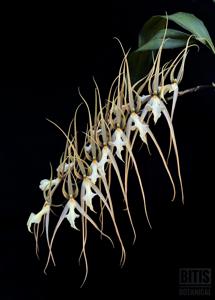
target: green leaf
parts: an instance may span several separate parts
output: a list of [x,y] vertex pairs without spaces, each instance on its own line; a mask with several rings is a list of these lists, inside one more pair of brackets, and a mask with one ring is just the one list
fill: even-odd
[[135,52],[130,53],[128,57],[128,61],[130,70],[131,78],[132,83],[134,83],[147,74],[150,69],[152,62],[152,53],[151,51],[147,51],[141,52],[133,51]]
[[[134,81],[138,79],[147,73],[152,62],[152,52],[158,49],[160,46],[164,36],[166,25],[166,20],[167,16],[158,15],[150,18],[144,25],[140,32],[138,39],[138,49],[129,55],[129,64],[131,68],[132,74],[132,78]],[[190,44],[195,42],[196,40],[204,44],[212,50],[215,55],[215,48],[212,41],[207,29],[202,21],[192,14],[181,12],[179,12],[168,16],[168,20],[175,23],[187,31],[187,32],[182,31],[169,28],[167,29],[165,42],[163,48],[169,49],[172,48],[185,47],[187,40],[190,35],[195,36],[190,40]]]
[[[167,16],[158,15],[150,18],[144,25],[139,35],[138,44],[138,51],[154,50],[159,48],[159,44],[162,40],[164,32],[166,25],[166,20]],[[194,35],[195,39],[204,44],[208,47],[215,53],[215,48],[212,41],[207,29],[202,21],[192,14],[183,12],[179,12],[168,16],[168,20],[172,21],[181,27],[186,30],[191,34]],[[185,45],[183,40],[188,38],[188,33],[172,29],[167,30],[166,38],[170,39],[163,48],[173,48],[182,47]]]
[[138,48],[142,46],[153,38],[160,30],[165,28],[166,24],[166,20],[160,16],[153,16],[145,23],[139,34],[138,44]]
[[[163,47],[165,49],[176,48],[180,47],[184,47],[186,44],[189,34],[176,30],[172,29],[168,29],[166,33],[166,40]],[[158,49],[160,46],[164,36],[165,32],[165,30],[163,29],[159,31],[150,39],[150,40],[138,48],[137,51],[154,50]]]
[[[196,39],[210,48],[213,52],[215,55],[215,48],[214,46],[211,38],[208,31],[203,22],[194,15],[189,13],[181,12],[179,12],[168,16],[168,19],[174,22],[194,35]],[[161,16],[165,19],[166,19],[166,16]]]

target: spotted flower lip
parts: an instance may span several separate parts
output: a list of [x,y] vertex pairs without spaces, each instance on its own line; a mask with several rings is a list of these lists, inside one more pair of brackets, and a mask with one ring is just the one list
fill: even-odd
[[86,152],[90,152],[92,148],[92,145],[90,143],[89,145],[85,145],[85,148]]
[[55,186],[59,184],[60,180],[61,179],[57,178],[52,180],[45,179],[41,180],[40,183],[39,187],[42,191],[46,191],[51,187]]
[[143,110],[143,114],[145,113],[145,109],[147,111],[151,111],[153,115],[154,119],[154,123],[156,124],[158,120],[161,116],[162,111],[166,108],[165,107],[164,103],[160,100],[158,96],[154,95],[155,96],[152,96],[148,103],[146,105]]
[[98,170],[101,175],[101,176],[105,175],[105,166],[107,162],[108,164],[109,160],[109,158],[108,160],[110,150],[106,145],[104,148],[103,146],[102,152],[102,156],[99,162],[98,163]]
[[68,171],[69,167],[72,168],[74,165],[73,161],[72,163],[68,163],[70,164],[66,163],[64,165],[64,170],[63,167],[63,163],[59,165],[57,169],[56,170],[57,172],[61,171],[62,173],[62,170],[64,174],[65,173]]
[[69,222],[72,228],[77,229],[75,230],[80,230],[76,227],[75,220],[81,216],[75,212],[76,206],[76,202],[74,200],[70,200],[70,202],[69,200],[67,204],[69,209],[69,210],[67,214],[65,216]]
[[138,129],[140,136],[143,142],[147,144],[147,139],[146,135],[149,129],[149,128],[148,124],[147,124],[143,122],[141,122],[140,118],[136,113],[132,113],[130,117],[131,124],[132,123],[134,123],[134,125],[132,125],[132,130]]
[[98,162],[95,160],[93,160],[90,166],[92,171],[91,175],[88,176],[88,177],[92,182],[94,185],[99,177],[100,179],[100,175],[98,173]]
[[126,144],[123,137],[124,137],[124,134],[122,130],[118,128],[117,128],[113,134],[112,137],[112,142],[111,140],[110,145],[114,145],[112,146],[116,147],[116,154],[119,159],[123,161],[123,159],[121,153],[124,149],[124,148],[126,145]]
[[93,207],[92,200],[96,195],[96,193],[92,192],[91,187],[91,183],[89,179],[87,178],[85,178],[82,183],[81,192],[82,196],[81,194],[82,200],[84,200],[87,206],[88,207],[89,207],[91,211],[95,212]]
[[39,224],[41,221],[43,216],[47,214],[50,210],[50,205],[46,204],[45,204],[43,208],[36,214],[35,213],[31,213],[27,222],[28,231],[31,232],[32,232],[31,229],[32,224]]

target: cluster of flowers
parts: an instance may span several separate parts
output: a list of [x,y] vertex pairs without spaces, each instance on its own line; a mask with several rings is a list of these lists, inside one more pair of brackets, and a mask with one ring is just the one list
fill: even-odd
[[[148,75],[132,85],[127,57],[128,53],[123,52],[123,59],[117,76],[111,86],[106,103],[102,103],[98,86],[95,81],[95,110],[92,116],[88,103],[80,93],[82,101],[86,106],[89,117],[87,129],[84,135],[84,144],[80,147],[77,128],[77,115],[78,107],[67,134],[62,131],[66,138],[66,146],[57,170],[56,178],[45,179],[40,182],[40,188],[43,192],[45,202],[40,212],[36,214],[31,213],[26,226],[30,232],[33,224],[36,241],[36,248],[38,253],[38,239],[39,225],[43,219],[49,252],[46,268],[51,258],[54,262],[52,248],[55,235],[64,219],[68,220],[72,228],[77,229],[77,219],[81,216],[80,228],[83,247],[81,253],[84,258],[86,266],[86,278],[88,271],[88,267],[85,247],[87,240],[87,223],[91,223],[99,232],[113,243],[110,237],[103,232],[103,216],[105,209],[110,216],[121,247],[121,265],[125,262],[126,253],[115,216],[114,207],[110,191],[111,177],[113,172],[121,190],[123,199],[134,235],[134,241],[136,235],[129,207],[128,195],[128,175],[131,165],[134,169],[143,199],[145,213],[149,226],[151,226],[147,210],[146,199],[139,169],[133,150],[136,139],[140,138],[142,142],[147,145],[147,138],[150,137],[157,149],[171,183],[173,190],[173,201],[176,194],[175,185],[168,164],[168,157],[165,157],[150,127],[150,116],[153,116],[155,125],[162,115],[165,117],[170,131],[169,155],[172,147],[175,154],[179,181],[183,200],[183,189],[178,151],[172,122],[178,95],[179,85],[183,77],[185,62],[189,48],[189,39],[185,48],[171,61],[161,65],[161,56],[165,41],[163,40]],[[58,187],[62,187],[62,193],[66,200],[61,214],[51,237],[49,233],[49,224],[50,212],[54,209],[53,198],[55,192]],[[100,204],[100,224],[93,219],[94,205],[97,200]],[[167,102],[172,98],[172,104],[170,110],[167,109]],[[120,164],[124,165],[124,174],[122,175]],[[75,128],[72,134],[70,128]]]

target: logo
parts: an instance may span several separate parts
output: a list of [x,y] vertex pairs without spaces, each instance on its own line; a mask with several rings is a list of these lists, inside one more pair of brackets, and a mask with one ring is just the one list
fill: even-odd
[[210,296],[211,294],[212,273],[211,268],[180,268],[179,271],[179,295],[184,296]]

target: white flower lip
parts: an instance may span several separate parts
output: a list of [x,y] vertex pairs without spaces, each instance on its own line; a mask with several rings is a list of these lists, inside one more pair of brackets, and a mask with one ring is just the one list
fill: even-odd
[[82,190],[83,188],[84,195],[82,199],[86,202],[87,207],[89,207],[91,211],[94,211],[95,212],[92,204],[92,200],[96,195],[96,193],[93,193],[91,189],[91,187],[90,180],[86,179],[82,182]]
[[30,233],[31,231],[31,226],[34,222],[34,224],[39,224],[41,221],[43,216],[47,214],[49,212],[50,208],[50,207],[47,203],[37,214],[33,213],[31,213],[27,222],[27,226]]
[[40,181],[40,183],[39,188],[43,191],[45,191],[49,189],[50,187],[55,186],[58,184],[59,184],[60,180],[61,179],[57,178],[52,180],[51,181],[47,179],[44,179]]
[[134,123],[134,125],[133,126],[137,128],[139,132],[141,138],[143,142],[147,144],[147,140],[146,135],[148,131],[149,127],[148,124],[144,123],[143,124],[140,120],[140,118],[136,113],[132,113],[130,117],[131,119]]
[[102,156],[99,162],[98,163],[98,170],[99,172],[102,176],[105,175],[105,167],[106,163],[110,160],[108,158],[110,149],[106,146],[104,148],[103,146],[102,152]]

